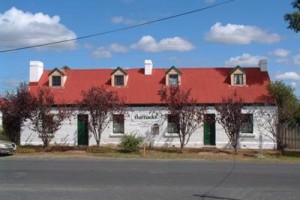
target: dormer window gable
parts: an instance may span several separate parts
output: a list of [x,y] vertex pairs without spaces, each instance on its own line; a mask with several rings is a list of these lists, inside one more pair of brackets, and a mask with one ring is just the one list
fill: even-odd
[[166,85],[168,86],[172,86],[181,85],[181,77],[182,73],[174,66],[173,66],[169,69],[168,69],[165,75]]
[[123,87],[127,85],[128,79],[128,75],[126,71],[122,68],[121,67],[117,67],[111,74],[111,85],[115,87]]
[[231,85],[234,86],[245,86],[246,84],[246,73],[245,69],[241,68],[243,67],[237,66],[231,71],[230,75]]
[[66,81],[67,76],[66,75],[63,71],[57,68],[55,68],[49,73],[48,78],[49,76],[49,87],[63,87]]

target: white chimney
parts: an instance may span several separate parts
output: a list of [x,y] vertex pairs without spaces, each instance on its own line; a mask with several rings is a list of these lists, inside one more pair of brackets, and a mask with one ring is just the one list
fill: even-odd
[[145,63],[144,70],[144,74],[147,75],[152,75],[153,64],[151,60],[145,60],[144,65]]
[[43,72],[43,68],[44,66],[43,62],[37,61],[30,61],[30,69],[29,82],[37,82],[39,81],[41,77]]
[[267,60],[268,59],[263,59],[259,60],[259,63],[258,64],[261,71],[267,72],[268,71]]

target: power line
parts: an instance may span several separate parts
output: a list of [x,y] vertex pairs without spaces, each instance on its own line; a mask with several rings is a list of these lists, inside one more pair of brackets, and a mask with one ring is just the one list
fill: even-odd
[[88,35],[83,36],[70,39],[62,40],[54,42],[45,43],[41,44],[28,46],[24,47],[14,48],[12,49],[0,50],[0,54],[1,53],[16,51],[46,46],[50,45],[63,43],[73,41],[80,40],[88,38],[97,36],[104,35],[121,31],[123,31],[139,27],[155,23],[171,19],[199,12],[219,6],[233,2],[234,0],[228,0],[226,1],[208,6],[190,11],[174,15],[146,22],[134,25],[124,27],[116,29],[106,31]]

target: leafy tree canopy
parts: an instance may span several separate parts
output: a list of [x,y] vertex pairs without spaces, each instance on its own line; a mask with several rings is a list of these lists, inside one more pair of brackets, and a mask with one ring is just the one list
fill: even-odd
[[284,20],[289,23],[288,28],[294,30],[295,32],[299,32],[300,30],[300,0],[295,0],[292,2],[292,6],[295,10],[293,12],[285,14],[284,16]]

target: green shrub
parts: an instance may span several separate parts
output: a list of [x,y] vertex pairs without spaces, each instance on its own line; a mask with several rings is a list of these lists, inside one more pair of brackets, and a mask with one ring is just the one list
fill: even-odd
[[135,152],[139,151],[139,149],[143,142],[143,137],[134,135],[124,135],[119,146],[120,146],[121,150],[122,151],[128,153]]
[[0,140],[9,140],[9,139],[2,127],[0,125]]

